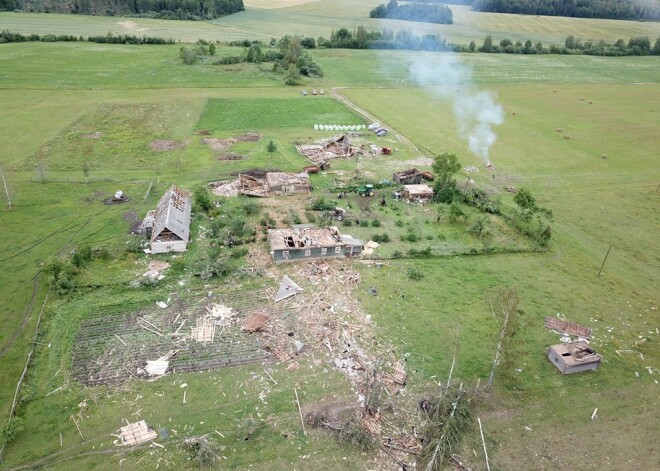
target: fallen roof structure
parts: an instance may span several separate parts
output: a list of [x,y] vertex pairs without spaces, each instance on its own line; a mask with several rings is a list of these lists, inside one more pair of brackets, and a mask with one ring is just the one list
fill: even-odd
[[192,204],[190,193],[173,185],[164,193],[155,210],[149,211],[142,224],[143,232],[151,235],[151,253],[182,252],[186,250],[190,234],[190,219]]
[[278,302],[289,297],[293,296],[297,293],[304,290],[294,282],[285,274],[282,279],[278,290],[273,301]]
[[249,175],[239,174],[238,179],[238,190],[239,194],[247,195],[249,196],[264,197],[268,195],[268,185],[266,179],[258,179]]
[[592,328],[575,323],[560,319],[556,317],[545,317],[544,324],[545,327],[553,330],[587,339],[590,339],[592,334]]
[[569,374],[583,371],[596,370],[599,366],[603,357],[588,346],[588,342],[583,341],[565,344],[559,344],[549,347],[548,352],[548,359],[564,374]]
[[311,161],[316,164],[325,161],[337,158],[346,157],[350,157],[360,150],[358,148],[351,146],[348,136],[346,134],[338,136],[335,136],[329,139],[317,141],[317,144],[311,145],[297,145],[296,148],[299,153],[307,157]]

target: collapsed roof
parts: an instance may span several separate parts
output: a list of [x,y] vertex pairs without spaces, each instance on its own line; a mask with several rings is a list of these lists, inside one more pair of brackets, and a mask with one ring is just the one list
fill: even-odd
[[351,146],[349,138],[346,134],[338,136],[335,136],[329,139],[321,140],[314,145],[297,145],[296,148],[300,154],[305,156],[314,163],[318,163],[324,161],[337,158],[345,157],[349,157],[355,154],[359,149],[355,147]]
[[190,219],[192,204],[190,194],[186,191],[180,189],[176,186],[172,185],[163,196],[159,202],[153,215],[153,225],[152,229],[151,242],[155,242],[161,237],[166,234],[171,238],[187,242],[189,239],[190,223]]

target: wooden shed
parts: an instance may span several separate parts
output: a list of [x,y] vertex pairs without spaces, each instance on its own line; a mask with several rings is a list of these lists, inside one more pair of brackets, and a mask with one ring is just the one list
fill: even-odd
[[603,357],[597,353],[584,341],[571,343],[554,345],[548,348],[548,359],[564,374],[569,374],[583,371],[596,370],[599,366]]
[[166,192],[158,203],[155,211],[150,211],[144,221],[142,227],[145,232],[150,236],[152,253],[182,252],[186,250],[190,235],[190,220],[192,204],[191,198],[189,193],[173,185]]

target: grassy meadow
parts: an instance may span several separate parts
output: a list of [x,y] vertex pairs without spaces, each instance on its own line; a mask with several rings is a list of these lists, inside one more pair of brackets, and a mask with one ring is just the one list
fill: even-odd
[[[81,43],[0,44],[0,122],[0,164],[11,195],[13,210],[1,194],[0,228],[6,243],[0,251],[0,413],[7,416],[48,288],[47,276],[38,274],[50,256],[65,255],[86,243],[115,253],[112,262],[91,264],[81,275],[85,288],[71,299],[49,292],[35,353],[20,397],[25,429],[2,455],[9,469],[47,464],[52,468],[192,469],[178,438],[208,432],[222,445],[223,469],[373,469],[372,456],[342,445],[317,430],[303,436],[292,389],[298,387],[303,405],[355,400],[347,380],[331,368],[305,360],[295,373],[273,363],[275,384],[264,379],[259,365],[169,376],[154,382],[131,381],[119,388],[85,387],[67,378],[78,323],[102,304],[149,303],[180,289],[173,277],[152,291],[128,289],[127,284],[142,269],[147,257],[125,252],[131,210],[142,217],[172,182],[187,188],[253,168],[299,169],[308,162],[295,152],[294,144],[330,135],[313,131],[313,123],[361,119],[329,96],[331,87],[420,147],[457,153],[462,165],[484,165],[468,152],[456,126],[451,105],[437,88],[419,86],[408,71],[410,52],[325,50],[312,52],[326,77],[304,83],[305,89],[326,88],[326,97],[301,97],[301,87],[285,88],[267,65],[182,65],[177,46],[122,46]],[[660,64],[657,57],[519,56],[471,54],[458,57],[473,70],[471,87],[492,90],[507,112],[491,152],[495,178],[483,170],[474,177],[477,185],[500,197],[505,208],[514,207],[503,186],[528,187],[541,205],[554,211],[550,249],[537,252],[525,238],[502,225],[498,237],[511,245],[500,254],[467,255],[484,243],[465,232],[465,224],[438,221],[436,206],[416,207],[395,203],[380,209],[377,197],[350,199],[361,219],[380,220],[381,227],[341,227],[346,233],[365,238],[387,231],[395,236],[377,250],[383,267],[359,266],[362,282],[354,295],[376,324],[374,335],[406,358],[411,377],[404,397],[412,401],[433,391],[449,372],[455,344],[458,351],[454,379],[471,384],[488,378],[499,329],[491,305],[501,287],[516,287],[524,321],[516,339],[514,369],[498,372],[492,392],[479,408],[493,469],[654,469],[659,459],[656,447],[658,371],[658,181],[657,150],[660,146]],[[183,40],[261,38],[287,33],[326,35],[336,26],[398,27],[401,22],[378,22],[358,17],[380,2],[337,1],[352,8],[343,11],[331,2],[246,1],[247,11],[211,23],[169,22],[156,20],[0,13],[0,28],[25,33],[87,34],[140,33]],[[487,35],[562,43],[567,34],[596,39],[658,34],[657,23],[478,14],[454,6],[456,25],[428,28],[459,42]],[[311,177],[317,194],[285,201],[291,216],[308,214],[305,208],[318,193],[332,200],[335,178],[359,175],[379,180],[410,166],[426,169],[425,155],[391,134],[377,143],[395,148],[393,156],[336,161],[330,173]],[[559,342],[559,336],[543,328],[543,316],[560,314],[594,328],[593,346],[606,357],[600,371],[574,376],[561,376],[545,358],[546,346]],[[172,436],[165,449],[143,448],[117,456],[112,436],[125,419],[143,418],[156,428],[167,427]],[[214,138],[236,137],[242,131],[258,132],[260,141],[235,144],[243,160],[224,161],[194,132],[212,128]],[[201,256],[195,242],[179,274],[193,291],[230,289],[223,281],[203,281],[192,275],[192,258]],[[462,454],[475,470],[483,467],[478,431],[469,436]],[[394,251],[431,246],[438,257],[391,259]],[[101,201],[119,188],[133,198],[127,205],[104,206]],[[182,148],[157,152],[150,147],[154,140],[176,140]],[[412,244],[398,239],[409,230],[419,231],[422,240]],[[261,204],[273,215],[278,211],[275,198]],[[442,62],[438,54],[419,54],[427,63]],[[597,273],[609,246],[611,251],[600,278]],[[78,416],[84,443],[69,416]],[[574,439],[587,436],[589,444],[576,448]],[[187,383],[188,404],[182,404],[182,383]],[[221,46],[217,55],[234,54],[236,49]],[[272,138],[278,150],[270,154],[265,146]],[[270,384],[266,404],[259,395]],[[151,195],[142,200],[153,178]],[[598,420],[588,420],[597,406]]]

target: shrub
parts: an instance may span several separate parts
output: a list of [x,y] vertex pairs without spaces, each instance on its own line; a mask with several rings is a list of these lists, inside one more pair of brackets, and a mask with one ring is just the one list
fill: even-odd
[[404,225],[403,221],[401,220],[396,220],[395,223],[396,226],[399,227],[403,227]]
[[353,225],[352,221],[347,219],[346,218],[343,222],[343,225],[347,227],[349,227]]
[[258,214],[260,210],[260,207],[258,203],[252,201],[246,203],[242,205],[242,210],[245,215],[249,217]]
[[366,220],[361,220],[360,223],[360,227],[369,227],[369,222]]
[[326,200],[323,197],[315,199],[312,203],[311,208],[316,211],[323,211],[334,210],[335,206],[334,202]]
[[413,267],[409,267],[407,271],[407,275],[409,279],[417,281],[421,280],[424,276],[422,272]]
[[11,417],[5,421],[0,429],[0,441],[7,443],[11,443],[19,434],[24,428],[23,419],[19,417]]
[[385,243],[390,241],[390,236],[386,233],[382,233],[384,234],[374,234],[371,239],[375,242],[380,243]]
[[374,220],[371,222],[371,226],[374,227],[381,227],[381,222],[378,220]]

